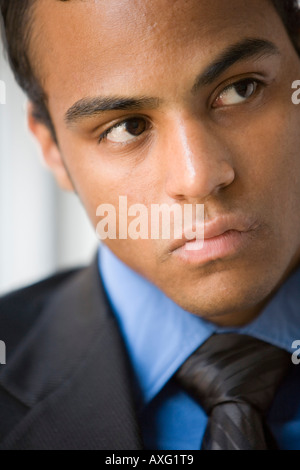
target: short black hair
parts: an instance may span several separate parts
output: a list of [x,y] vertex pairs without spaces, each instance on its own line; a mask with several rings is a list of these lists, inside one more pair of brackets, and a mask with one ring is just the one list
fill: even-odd
[[[29,98],[33,105],[33,109],[34,117],[39,121],[45,124],[51,131],[55,139],[55,131],[48,111],[47,102],[47,98],[37,77],[29,58],[29,47],[32,17],[32,8],[36,0],[0,0],[1,18],[1,26],[2,38],[9,61],[17,81]],[[280,15],[292,42],[299,55],[300,55],[300,10],[298,0],[270,0]],[[54,0],[63,2],[68,0]]]

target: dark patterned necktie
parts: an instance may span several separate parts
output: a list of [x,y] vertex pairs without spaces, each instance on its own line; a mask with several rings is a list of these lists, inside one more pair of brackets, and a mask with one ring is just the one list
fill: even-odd
[[208,416],[208,422],[202,445],[202,450],[264,450],[277,448],[275,441],[265,422],[264,417],[273,400],[276,390],[291,365],[290,353],[249,336],[229,333],[213,335],[197,350],[191,355],[175,374],[176,381],[201,404]]

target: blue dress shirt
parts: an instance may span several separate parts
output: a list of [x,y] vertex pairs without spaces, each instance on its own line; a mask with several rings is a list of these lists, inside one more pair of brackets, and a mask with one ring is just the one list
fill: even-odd
[[[300,339],[300,270],[293,274],[281,288],[258,318],[243,328],[221,328],[185,311],[167,297],[157,288],[123,263],[103,244],[99,250],[99,269],[104,283],[104,287],[121,330],[135,374],[139,393],[139,415],[145,448],[163,450],[191,450],[200,449],[207,421],[207,417],[200,405],[174,383],[172,376],[185,359],[212,334],[231,331],[251,335],[285,349],[293,354],[292,342]],[[281,449],[300,450],[300,365],[292,367],[292,372],[281,386],[277,393],[268,417],[268,422]]]

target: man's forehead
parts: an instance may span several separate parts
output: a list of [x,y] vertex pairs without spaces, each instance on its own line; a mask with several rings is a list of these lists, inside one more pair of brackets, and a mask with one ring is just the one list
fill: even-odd
[[152,0],[148,2],[137,0],[39,0],[36,5],[34,17],[35,29],[32,40],[36,64],[46,92],[48,87],[56,90],[57,100],[64,98],[71,92],[79,97],[106,93],[109,86],[111,93],[119,93],[122,81],[122,94],[132,94],[132,80],[137,89],[147,74],[148,85],[158,86],[163,74],[180,75],[184,71],[182,67],[184,63],[198,63],[197,68],[208,65],[209,61],[228,46],[245,38],[258,36],[262,33],[266,38],[274,35],[272,23],[269,27],[265,17],[271,13],[276,14],[268,0],[231,0],[227,2],[220,0]]
[[[270,11],[271,0],[229,0],[225,2],[221,0],[154,0],[148,1],[136,0],[40,0],[35,2],[35,28],[43,46],[43,38],[51,40],[59,46],[71,47],[81,45],[87,50],[99,46],[99,52],[122,50],[130,46],[130,53],[134,53],[137,47],[143,46],[146,50],[149,45],[157,42],[162,47],[167,49],[169,43],[184,45],[186,40],[190,41],[194,36],[195,40],[211,41],[212,45],[217,44],[228,33],[236,31],[243,35],[245,26],[259,29],[260,25],[257,18],[268,20],[267,15]],[[264,21],[264,29],[268,30],[268,21]]]

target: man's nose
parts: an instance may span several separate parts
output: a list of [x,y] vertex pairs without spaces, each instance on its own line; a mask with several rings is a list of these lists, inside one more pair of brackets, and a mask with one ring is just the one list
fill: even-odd
[[173,199],[196,199],[203,202],[211,196],[215,196],[222,189],[229,186],[235,180],[235,171],[230,157],[228,148],[214,134],[213,129],[208,129],[199,122],[183,122],[182,120],[176,123],[176,129],[173,129],[172,136],[168,142],[164,160],[165,170],[165,189],[169,197]]

